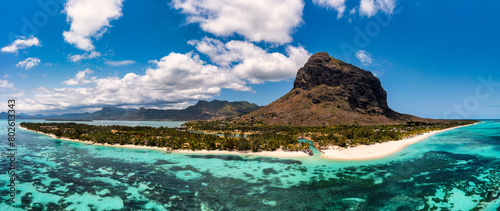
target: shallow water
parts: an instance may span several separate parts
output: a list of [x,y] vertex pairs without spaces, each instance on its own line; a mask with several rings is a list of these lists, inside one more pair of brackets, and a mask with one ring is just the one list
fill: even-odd
[[[436,209],[467,210],[477,208],[496,211],[500,205],[499,193],[500,189],[500,122],[490,121],[441,133],[385,158],[367,161],[335,161],[323,159],[317,156],[289,159],[281,159],[253,156],[183,154],[169,153],[158,150],[128,149],[98,146],[58,140],[42,135],[22,130],[17,130],[17,176],[15,204],[8,204],[8,182],[6,153],[2,153],[0,184],[1,197],[0,210],[19,210],[32,209],[55,210],[111,210],[116,209],[139,210],[336,210],[426,210]],[[7,137],[5,123],[1,127],[0,136]],[[162,126],[160,122],[139,122],[153,126]],[[122,121],[125,124],[136,124]]]

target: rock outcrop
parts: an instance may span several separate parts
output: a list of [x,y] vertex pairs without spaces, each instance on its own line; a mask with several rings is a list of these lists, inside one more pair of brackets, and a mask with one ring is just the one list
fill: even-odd
[[393,111],[387,104],[387,93],[382,87],[379,79],[369,72],[331,57],[325,51],[311,56],[305,65],[298,70],[293,89],[289,93],[272,103],[246,115],[244,119],[252,118],[259,119],[267,124],[290,125],[317,126],[344,124],[359,124],[363,125],[382,124],[398,124],[410,121],[433,122],[438,120],[425,119]]

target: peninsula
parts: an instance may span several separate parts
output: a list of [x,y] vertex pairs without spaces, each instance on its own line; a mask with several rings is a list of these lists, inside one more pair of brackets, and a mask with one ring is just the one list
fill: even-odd
[[[226,101],[200,102],[196,105],[180,111],[184,117],[194,114],[192,118],[205,119],[185,123],[183,128],[167,128],[112,126],[99,126],[71,123],[21,123],[22,127],[32,131],[52,135],[53,137],[111,146],[160,149],[175,152],[191,153],[244,154],[284,157],[313,155],[313,147],[320,151],[322,157],[330,159],[351,160],[373,159],[394,153],[409,145],[425,139],[436,133],[477,122],[472,120],[439,120],[422,118],[394,111],[387,105],[387,93],[382,87],[379,79],[369,72],[331,57],[325,51],[311,56],[305,65],[298,70],[293,89],[286,95],[266,106],[262,107],[244,102],[230,103]],[[158,111],[141,109],[127,116],[158,117]],[[310,142],[300,141],[307,138]],[[250,113],[240,114],[245,111]]]
[[[324,152],[324,157],[335,159],[367,159],[383,156],[399,151],[411,143],[415,143],[443,130],[476,123],[474,120],[442,120],[423,118],[394,111],[387,105],[387,94],[381,84],[379,79],[370,72],[331,57],[324,51],[311,56],[302,68],[298,70],[294,83],[293,89],[280,98],[268,105],[246,114],[217,120],[188,122],[184,125],[189,129],[215,133],[233,133],[237,131],[243,131],[249,133],[258,133],[262,131],[274,131],[274,133],[285,134],[298,138],[304,138],[312,141],[315,148]],[[342,156],[335,155],[342,151]],[[371,153],[378,150],[378,154]],[[350,150],[338,150],[348,148]],[[382,145],[378,144],[388,142]]]

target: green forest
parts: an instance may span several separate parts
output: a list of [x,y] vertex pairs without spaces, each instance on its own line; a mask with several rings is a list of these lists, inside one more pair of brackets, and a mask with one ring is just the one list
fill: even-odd
[[304,138],[313,141],[316,148],[321,149],[333,145],[344,147],[360,145],[367,145],[395,140],[400,140],[427,132],[449,128],[464,125],[472,124],[479,121],[471,120],[446,120],[441,123],[407,122],[406,124],[398,125],[374,125],[370,126],[352,125],[343,125],[316,127],[294,126],[272,126],[256,123],[237,123],[227,120],[209,121],[199,121],[189,122],[184,124],[188,129],[216,133],[227,133],[244,132],[252,134],[279,134],[299,138]]
[[310,147],[309,143],[300,143],[297,138],[286,134],[268,133],[265,132],[248,136],[241,134],[237,136],[227,133],[222,136],[189,131],[183,128],[171,128],[159,127],[159,128],[140,126],[133,127],[127,126],[97,126],[85,124],[69,123],[21,123],[21,126],[31,130],[52,134],[58,137],[77,139],[84,141],[90,141],[94,143],[105,144],[136,145],[158,147],[164,147],[170,150],[207,150],[250,151],[256,152],[263,151],[273,151],[280,149],[287,151],[303,151],[308,152]]
[[407,122],[403,125],[380,125],[372,126],[346,125],[315,127],[291,126],[280,126],[258,125],[250,126],[242,124],[236,124],[224,120],[202,121],[184,123],[185,128],[174,128],[138,126],[134,127],[126,126],[100,126],[72,123],[21,123],[22,126],[31,130],[52,134],[61,137],[103,144],[138,145],[143,146],[164,147],[170,150],[213,150],[246,151],[258,152],[263,151],[273,151],[280,149],[287,151],[303,151],[311,154],[309,143],[298,141],[302,138],[312,140],[315,147],[320,150],[333,145],[344,147],[360,145],[366,145],[396,140],[400,140],[427,132],[476,123],[472,120],[448,120],[442,123]]

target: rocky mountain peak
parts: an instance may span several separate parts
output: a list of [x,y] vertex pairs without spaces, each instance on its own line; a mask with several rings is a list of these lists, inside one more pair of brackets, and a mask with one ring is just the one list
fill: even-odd
[[[324,93],[324,95],[330,95],[337,99],[344,99],[349,103],[349,107],[354,111],[365,113],[369,113],[388,114],[394,112],[387,106],[387,95],[380,82],[371,72],[364,70],[331,57],[325,52],[320,52],[311,56],[304,66],[298,70],[296,78],[294,82],[294,89],[312,90],[322,85],[333,88],[334,92]],[[323,99],[333,99],[330,97],[322,96]]]
[[409,121],[418,121],[431,122],[435,120],[425,119],[392,111],[387,104],[387,92],[382,88],[380,80],[370,72],[331,57],[325,51],[312,55],[303,67],[298,70],[293,89],[281,98],[264,107],[243,116],[242,121],[257,119],[265,124],[278,125],[321,126],[327,125],[352,124],[370,125],[375,124],[400,124]]

